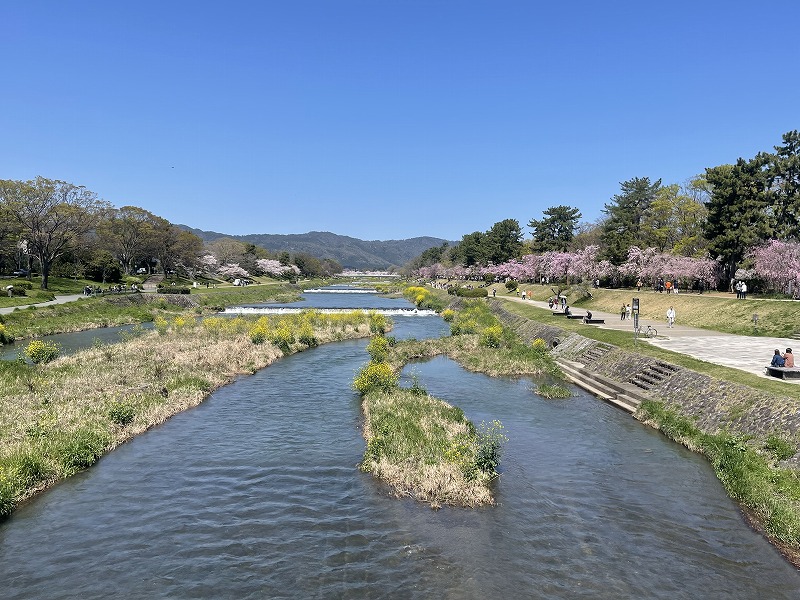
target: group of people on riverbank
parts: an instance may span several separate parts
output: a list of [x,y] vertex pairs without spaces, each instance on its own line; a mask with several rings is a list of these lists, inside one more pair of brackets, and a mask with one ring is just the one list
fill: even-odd
[[793,354],[791,348],[786,348],[785,353],[781,353],[779,349],[775,349],[770,366],[777,367],[784,367],[791,368],[795,367]]

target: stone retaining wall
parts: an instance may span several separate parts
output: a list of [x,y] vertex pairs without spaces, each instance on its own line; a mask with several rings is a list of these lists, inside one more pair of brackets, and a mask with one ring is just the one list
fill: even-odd
[[[675,371],[643,393],[646,397],[663,402],[672,409],[685,416],[691,417],[702,431],[709,433],[727,432],[762,439],[771,433],[794,437],[800,430],[800,401],[788,396],[774,396],[747,386],[715,378],[673,365]],[[546,325],[508,311],[498,302],[491,302],[491,310],[505,325],[513,329],[528,343],[540,337],[551,345],[553,355],[582,363],[590,370],[619,382],[629,382],[636,374],[664,362],[590,339],[554,326]],[[800,467],[800,458],[796,457],[790,461]]]

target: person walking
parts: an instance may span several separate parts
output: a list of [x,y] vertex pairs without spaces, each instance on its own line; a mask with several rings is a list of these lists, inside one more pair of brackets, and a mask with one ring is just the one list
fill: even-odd
[[624,303],[623,303],[620,310],[620,318],[621,320],[625,320],[626,314],[626,307]]
[[676,316],[676,312],[672,305],[667,311],[666,315],[667,319],[668,327],[671,328],[673,327]]
[[632,315],[632,309],[631,304],[626,304],[625,311],[625,316],[626,320],[630,320]]

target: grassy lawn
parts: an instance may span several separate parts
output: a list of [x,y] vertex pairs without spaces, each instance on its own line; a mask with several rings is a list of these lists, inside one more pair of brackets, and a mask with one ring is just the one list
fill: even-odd
[[[671,306],[675,307],[679,324],[721,332],[743,335],[756,335],[774,337],[787,337],[800,330],[800,301],[771,299],[749,296],[747,300],[737,300],[735,294],[721,293],[692,294],[688,293],[674,294],[659,293],[648,289],[638,292],[634,289],[594,289],[578,286],[573,286],[564,290],[571,307],[618,314],[622,303],[631,303],[633,297],[640,298],[640,318],[664,323],[667,309]],[[545,301],[554,294],[551,286],[531,285],[523,287],[533,299]],[[516,296],[516,293],[510,293],[501,285],[494,285],[499,296]],[[753,327],[753,314],[758,314],[758,328]],[[582,294],[586,289],[592,294],[592,299]]]

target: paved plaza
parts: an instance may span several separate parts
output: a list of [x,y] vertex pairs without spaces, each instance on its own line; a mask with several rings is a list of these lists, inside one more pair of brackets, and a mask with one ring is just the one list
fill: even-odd
[[[783,352],[788,348],[795,348],[800,355],[800,340],[787,338],[762,337],[727,334],[679,325],[668,328],[666,322],[647,319],[640,319],[640,326],[644,328],[649,324],[658,330],[658,338],[639,338],[642,343],[648,343],[665,349],[684,354],[700,360],[745,371],[765,377],[764,367],[769,364],[776,348]],[[605,319],[605,325],[588,325],[602,328],[629,331],[633,337],[633,320],[621,320],[619,315],[597,311],[592,311],[594,318]],[[551,310],[546,302],[522,300],[518,297],[505,297],[509,300],[527,303],[549,311]],[[786,380],[787,384],[800,385],[800,380]],[[585,313],[583,309],[575,309],[576,314]]]

